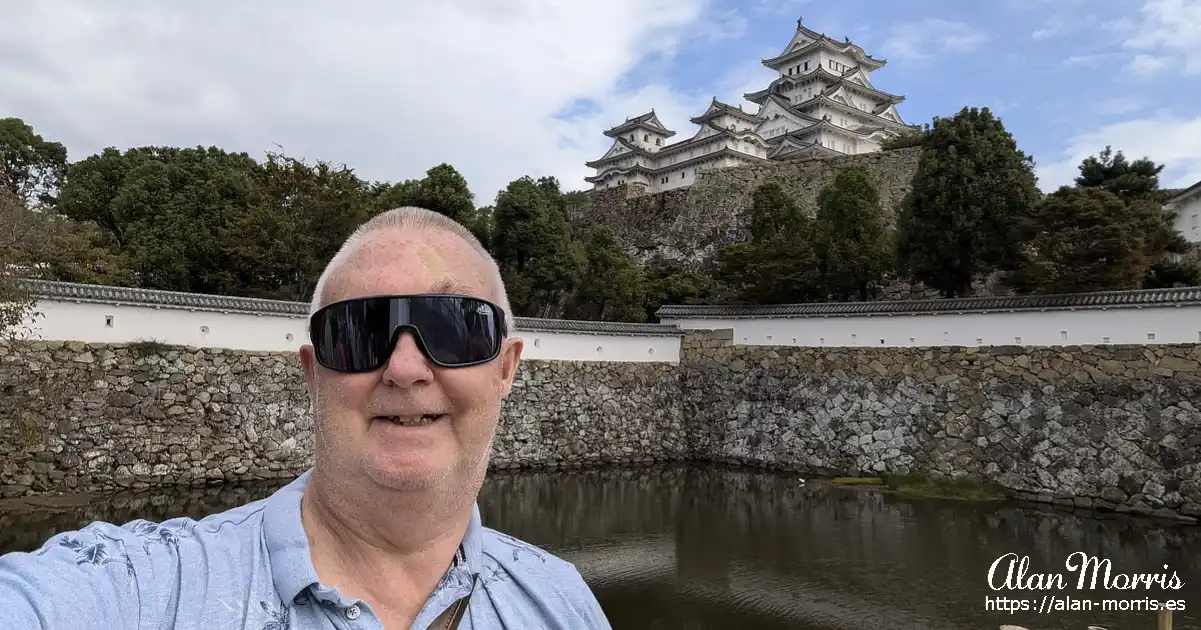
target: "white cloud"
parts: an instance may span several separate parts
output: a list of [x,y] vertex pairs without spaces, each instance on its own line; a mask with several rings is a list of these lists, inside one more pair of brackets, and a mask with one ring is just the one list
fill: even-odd
[[1137,20],[1127,19],[1116,27],[1130,34],[1123,47],[1136,53],[1134,61],[1144,69],[1161,70],[1166,63],[1165,56],[1174,59],[1183,73],[1188,75],[1201,74],[1201,0],[1145,0]]
[[1037,167],[1041,188],[1048,193],[1063,185],[1071,185],[1078,172],[1078,166],[1088,156],[1095,155],[1109,145],[1116,151],[1121,150],[1127,158],[1132,160],[1145,157],[1165,166],[1160,182],[1162,187],[1183,187],[1201,181],[1201,115],[1189,118],[1162,115],[1157,117],[1132,120],[1108,125],[1071,138],[1058,160]]
[[966,23],[946,20],[939,18],[925,18],[918,21],[900,23],[893,26],[883,44],[883,50],[888,58],[912,63],[932,58],[942,53],[963,53],[972,51],[980,47],[988,41],[988,36]]
[[1051,38],[1069,33],[1073,30],[1078,27],[1078,23],[1079,17],[1073,16],[1063,13],[1058,13],[1049,18],[1043,27],[1032,32],[1031,37],[1037,41]]
[[1164,57],[1158,57],[1144,54],[1140,54],[1135,56],[1131,63],[1131,68],[1137,76],[1148,77],[1158,74],[1166,69],[1169,64],[1169,60]]
[[1070,67],[1074,66],[1095,67],[1099,65],[1106,59],[1114,56],[1113,54],[1097,53],[1081,54],[1071,55],[1063,59],[1063,65]]
[[1131,96],[1118,96],[1097,103],[1094,108],[1094,112],[1102,116],[1116,116],[1133,113],[1145,108],[1145,102],[1142,98]]
[[[738,29],[697,29],[708,0],[609,0],[561,2],[556,0],[455,0],[399,3],[359,0],[335,6],[314,0],[213,1],[200,3],[62,1],[53,3],[19,2],[5,8],[0,34],[0,116],[22,116],[43,135],[65,143],[75,160],[112,145],[121,148],[148,144],[186,146],[213,144],[259,156],[277,143],[293,156],[347,163],[365,178],[391,180],[421,176],[427,168],[445,160],[463,171],[480,204],[490,203],[497,191],[519,175],[555,174],[567,188],[585,187],[583,161],[599,156],[608,145],[600,130],[652,107],[681,121],[709,99],[675,92],[654,82],[629,93],[620,88],[623,77],[648,57],[669,57],[693,37],[728,37]],[[581,101],[592,104],[589,114],[564,120],[559,114]]]

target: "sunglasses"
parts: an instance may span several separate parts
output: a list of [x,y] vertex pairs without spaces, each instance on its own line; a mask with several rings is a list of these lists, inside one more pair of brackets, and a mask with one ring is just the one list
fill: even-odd
[[329,369],[341,372],[370,372],[383,367],[389,359],[401,332],[410,328],[419,347],[434,364],[446,368],[464,367],[493,361],[499,354],[502,340],[507,333],[503,310],[492,302],[468,296],[449,294],[416,294],[375,296],[350,299],[326,305],[310,317],[310,336],[318,363]]

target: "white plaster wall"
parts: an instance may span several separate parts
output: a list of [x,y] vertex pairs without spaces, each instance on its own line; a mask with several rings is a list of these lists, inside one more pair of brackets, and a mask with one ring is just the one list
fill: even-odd
[[[297,351],[307,340],[307,320],[300,316],[250,314],[135,305],[49,300],[40,300],[35,310],[41,314],[26,320],[24,327],[30,339],[54,341],[79,341],[95,343],[123,343],[154,340],[166,344],[278,352]],[[549,360],[660,362],[679,362],[679,336],[599,334],[518,330],[514,335],[524,338],[524,358]]]
[[679,362],[680,338],[675,336],[636,336],[530,331],[519,331],[514,335],[523,338],[523,357],[532,360],[614,361],[625,362]]
[[1172,205],[1176,213],[1175,228],[1188,240],[1195,243],[1201,243],[1201,190],[1199,190],[1183,201]]
[[[821,65],[828,70],[836,74],[841,74],[847,70],[857,65],[856,63],[849,55],[823,50],[821,53]],[[846,68],[838,68],[840,67],[830,68],[829,60],[843,64]]]
[[881,147],[879,141],[867,138],[857,140],[857,151],[860,153],[866,153],[879,151]]
[[751,345],[846,346],[902,347],[907,346],[993,346],[1000,345],[1053,346],[1091,344],[1152,344],[1201,342],[1201,306],[1134,308],[1065,311],[921,315],[732,319],[661,319],[662,323],[675,325],[683,329],[733,329],[735,343]]
[[120,343],[152,340],[168,344],[270,351],[296,351],[306,338],[306,320],[302,317],[282,315],[260,315],[174,308],[155,308],[150,306],[52,300],[39,300],[35,312],[41,315],[27,320],[25,327],[31,338],[45,340],[80,341],[98,343]]

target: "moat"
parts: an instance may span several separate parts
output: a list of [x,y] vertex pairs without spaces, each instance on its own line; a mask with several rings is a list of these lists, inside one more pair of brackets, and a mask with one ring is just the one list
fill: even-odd
[[[1035,629],[1103,627],[1109,630],[1155,628],[1155,614],[1103,612],[1009,613],[985,610],[988,597],[1033,598],[1056,595],[1082,599],[1185,599],[1188,610],[1174,614],[1174,630],[1200,629],[1201,528],[1109,513],[1071,512],[1048,506],[906,498],[870,490],[831,487],[786,474],[708,467],[681,466],[618,470],[492,473],[479,501],[485,524],[546,548],[575,563],[596,592],[615,628],[669,630],[725,628],[823,630],[876,628],[892,630],[993,629],[1006,622]],[[137,518],[160,520],[183,515],[199,518],[270,494],[279,485],[217,486],[83,499],[0,502],[0,553],[31,550],[55,533],[99,520],[122,523]],[[1064,561],[1076,551],[1110,560],[1115,574],[1177,573],[1181,589],[1076,590],[1075,577],[1065,569]],[[988,567],[1005,554],[1029,557],[1029,573],[1063,573],[1069,583],[1067,589],[1019,592],[989,588]],[[1004,582],[1004,567],[993,580]]]

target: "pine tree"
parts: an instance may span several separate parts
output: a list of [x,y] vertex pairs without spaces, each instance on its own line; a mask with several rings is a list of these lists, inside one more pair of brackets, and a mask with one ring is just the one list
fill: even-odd
[[1014,224],[1031,213],[1040,196],[1033,170],[1033,160],[1018,149],[1013,137],[987,108],[965,108],[952,118],[936,119],[924,142],[917,173],[904,200],[897,227],[897,257],[899,269],[910,277],[940,291],[945,298],[970,294],[972,280],[978,275],[1009,268],[1018,263],[1020,245],[1012,231]]
[[866,301],[873,296],[891,260],[890,244],[878,192],[866,168],[856,165],[840,170],[832,182],[819,193],[815,235],[815,252],[826,296],[840,301],[855,300]]

